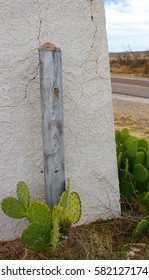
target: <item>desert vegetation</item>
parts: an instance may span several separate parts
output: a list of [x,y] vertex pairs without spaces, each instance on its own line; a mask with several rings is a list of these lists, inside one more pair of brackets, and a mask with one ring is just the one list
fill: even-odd
[[141,52],[134,52],[130,49],[120,53],[111,53],[109,54],[110,64],[110,70],[111,74],[117,74],[126,75],[128,74],[133,76],[148,77],[149,77],[149,51]]

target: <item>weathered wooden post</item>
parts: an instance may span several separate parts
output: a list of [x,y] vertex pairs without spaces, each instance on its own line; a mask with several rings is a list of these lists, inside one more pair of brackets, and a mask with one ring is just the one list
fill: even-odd
[[65,179],[64,156],[64,136],[63,113],[63,106],[62,73],[62,69],[61,50],[54,45],[50,43],[45,43],[39,50],[40,74],[41,105],[42,109],[42,131],[43,143],[44,165],[45,192],[46,202],[51,209],[56,204],[57,204],[60,197],[65,188]]

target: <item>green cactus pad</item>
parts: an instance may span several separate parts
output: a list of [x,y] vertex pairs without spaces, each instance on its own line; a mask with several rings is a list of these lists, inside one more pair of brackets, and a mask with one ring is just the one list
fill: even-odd
[[124,142],[125,142],[125,147],[129,155],[133,157],[136,155],[138,148],[138,140],[137,138],[133,136],[129,136]]
[[139,139],[138,141],[138,145],[139,149],[140,147],[143,148],[148,152],[149,148],[149,143],[143,138],[141,139]]
[[119,146],[120,145],[122,141],[121,132],[119,130],[115,130],[115,140],[117,145]]
[[148,178],[148,174],[147,170],[143,165],[139,164],[135,165],[134,168],[133,175],[136,180],[140,182],[143,182],[147,180]]
[[125,152],[127,149],[127,144],[126,144],[128,139],[132,136],[129,135],[126,135],[122,142],[122,146],[124,149]]
[[27,184],[24,182],[19,182],[17,185],[17,195],[18,199],[23,205],[26,210],[29,205],[30,196]]
[[59,242],[60,236],[59,222],[58,219],[54,218],[53,221],[53,228],[51,232],[50,244],[51,244],[53,254],[54,253],[56,253]]
[[81,204],[79,196],[76,192],[72,192],[69,196],[68,200],[67,215],[69,220],[73,223],[75,223],[79,221],[81,216],[82,208],[81,209]]
[[44,251],[48,250],[49,246],[50,239],[50,235],[49,228],[44,225],[40,224],[31,224],[23,231],[21,237],[21,241],[25,247],[31,250],[36,251]]
[[149,166],[149,151],[147,152],[144,148],[140,147],[138,148],[138,152],[143,152],[144,154],[144,164],[143,164],[147,169]]
[[133,236],[136,237],[137,237],[143,234],[148,230],[149,226],[149,221],[146,219],[144,219],[140,221],[136,227],[133,233]]
[[53,222],[55,218],[56,219],[60,222],[59,223],[63,222],[63,220],[67,218],[66,211],[63,207],[59,206],[55,206],[52,210],[52,220]]
[[121,136],[122,140],[124,140],[126,136],[130,135],[129,134],[129,130],[127,128],[123,128],[121,131]]
[[55,206],[52,211],[52,222],[56,219],[58,220],[59,224],[60,232],[64,234],[67,234],[70,227],[71,223],[68,218],[67,215],[67,209],[66,211],[63,207],[59,206]]
[[1,205],[2,205],[2,209],[5,214],[13,218],[21,218],[25,217],[26,213],[26,210],[22,204],[17,198],[12,197],[8,197],[4,199],[3,198]]
[[127,174],[127,178],[125,178],[125,172],[124,170],[120,170],[119,173],[120,188],[120,192],[123,197],[127,197],[127,198],[132,196],[134,192],[134,179],[131,173],[129,173]]
[[134,165],[138,164],[142,164],[143,166],[144,162],[145,156],[144,152],[140,151],[141,152],[137,152],[134,160]]
[[58,205],[59,206],[64,207],[62,208],[66,209],[67,205],[68,198],[70,190],[70,181],[68,178],[66,191],[63,192],[60,198]]
[[45,225],[49,228],[51,228],[51,212],[50,208],[44,203],[36,200],[32,202],[27,209],[26,213],[26,217],[30,223],[35,224],[40,224]]

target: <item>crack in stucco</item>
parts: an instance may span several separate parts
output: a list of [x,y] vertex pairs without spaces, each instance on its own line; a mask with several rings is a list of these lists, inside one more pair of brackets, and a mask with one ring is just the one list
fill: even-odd
[[[92,78],[87,79],[83,78],[83,80],[81,84],[82,90],[82,95],[83,93],[83,89],[82,85],[89,82],[94,80],[97,79],[98,75],[98,57],[96,58],[92,58],[92,54],[93,52],[96,53],[94,46],[95,46],[97,31],[98,33],[98,28],[94,19],[93,0],[89,2],[90,15],[91,21],[91,25],[95,26],[94,27],[94,30],[92,38],[92,42],[91,43],[89,52],[83,64],[81,65],[82,69],[82,70],[86,68],[86,64],[89,62],[95,62],[96,64],[94,76],[90,77]],[[82,75],[83,77],[83,72]]]
[[90,57],[92,53],[95,43],[96,36],[98,29],[94,19],[93,3],[93,1],[90,1],[89,6],[90,4],[90,12],[91,24],[93,24],[95,29],[93,36],[92,41],[90,48],[89,54],[84,63],[85,64],[86,64]]
[[39,48],[41,45],[40,37],[41,31],[42,21],[43,20],[39,19],[39,27],[37,39],[39,42]]
[[35,75],[30,79],[26,85],[25,90],[25,94],[21,101],[21,102],[27,97],[27,93],[29,85],[33,82],[31,81],[33,81],[37,78],[39,66],[39,62],[35,70]]
[[25,93],[23,97],[17,102],[17,104],[12,105],[8,105],[0,106],[0,108],[13,108],[17,107],[27,98],[28,90],[29,85],[37,78],[39,66],[39,62],[37,66],[38,67],[36,67],[34,76],[28,81],[25,87],[24,93]]
[[37,0],[38,9],[39,13],[39,23],[38,34],[37,39],[39,43],[39,48],[41,46],[41,42],[40,37],[41,33],[42,21],[41,14],[41,10],[39,2],[39,0]]
[[70,135],[71,134],[75,141],[76,145],[76,147],[80,153],[81,154],[85,154],[81,151],[80,147],[77,136],[75,136],[71,129],[69,128],[71,127],[65,126],[65,129],[69,131]]

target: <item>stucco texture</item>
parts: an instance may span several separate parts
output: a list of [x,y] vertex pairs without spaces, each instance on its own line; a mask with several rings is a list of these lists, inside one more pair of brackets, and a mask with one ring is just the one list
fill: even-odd
[[[77,191],[81,197],[83,215],[80,223],[87,223],[99,218],[115,217],[119,215],[119,192],[114,137],[114,132],[111,91],[105,23],[104,6],[102,0],[33,0],[7,0],[0,0],[1,49],[0,54],[1,68],[0,85],[1,83],[0,101],[0,200],[7,196],[15,195],[16,185],[19,181],[25,181],[30,188],[31,200],[36,199],[44,200],[43,158],[42,143],[41,110],[38,47],[47,42],[53,43],[62,50],[63,72],[64,112],[65,144],[65,161],[66,175],[71,181],[71,190]],[[0,239],[4,240],[13,239],[19,236],[21,231],[26,225],[26,221],[12,219],[4,215],[0,209]]]

